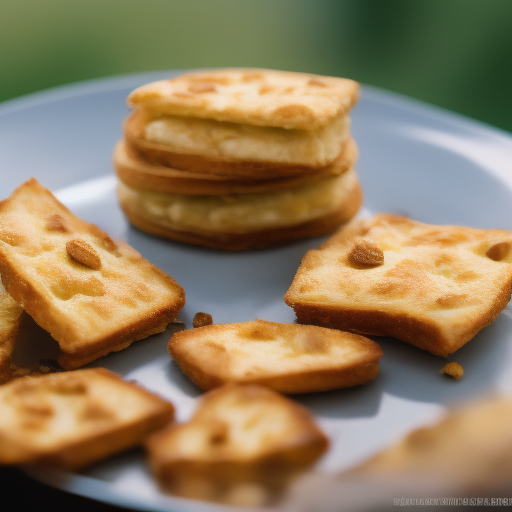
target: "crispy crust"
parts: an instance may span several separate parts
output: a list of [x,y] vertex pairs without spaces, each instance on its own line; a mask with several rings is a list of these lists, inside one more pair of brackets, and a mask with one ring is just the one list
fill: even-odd
[[[200,154],[182,153],[173,152],[166,145],[148,141],[144,138],[143,131],[149,115],[142,111],[136,110],[124,121],[123,128],[125,142],[133,151],[146,161],[179,170],[207,175],[225,176],[230,178],[273,179],[302,175],[325,174],[325,168],[331,166],[334,162],[329,162],[325,165],[316,166],[274,162],[270,161],[254,161],[242,159],[221,159]],[[344,141],[340,141],[340,152],[342,147]]]
[[190,116],[230,122],[295,129],[313,130],[325,124],[336,115],[348,112],[359,99],[360,87],[358,83],[349,79],[275,70],[247,68],[230,69],[226,68],[201,72],[189,72],[175,78],[151,83],[138,88],[129,95],[126,103],[133,108],[140,108],[171,115]]
[[[350,333],[308,325],[281,324],[259,320],[245,323],[211,325],[177,333],[170,338],[168,345],[169,353],[188,377],[204,391],[230,383],[247,383],[261,385],[286,394],[294,394],[324,391],[360,385],[372,380],[378,373],[379,361],[383,354],[378,344],[367,338]],[[237,346],[233,354],[231,348]]]
[[245,177],[234,178],[212,174],[202,174],[195,172],[174,169],[164,165],[148,161],[138,154],[124,141],[119,141],[114,151],[113,162],[116,173],[119,179],[131,188],[152,190],[163,192],[193,195],[217,195],[253,193],[284,189],[302,184],[310,180],[325,176],[342,174],[354,166],[358,156],[357,146],[353,138],[349,137],[344,143],[337,159],[334,163],[311,174],[294,175],[287,177],[262,179],[258,176],[253,178]]
[[128,203],[120,198],[120,205],[128,220],[136,227],[148,233],[182,242],[205,246],[211,248],[232,251],[241,251],[266,248],[285,244],[296,240],[320,236],[331,233],[343,223],[351,219],[358,211],[362,203],[363,198],[361,186],[357,182],[347,201],[340,206],[337,210],[319,218],[297,225],[260,231],[241,233],[202,231],[193,232],[180,230],[178,225],[174,230],[144,217]]
[[[102,230],[77,218],[46,189],[33,179],[17,188],[10,198],[0,203],[0,270],[6,291],[59,343],[62,353],[58,362],[66,369],[75,369],[110,352],[123,349],[133,342],[162,331],[175,318],[185,301],[184,291],[172,278],[143,258],[139,253],[123,242],[114,243]],[[67,258],[66,242],[72,238],[86,238],[94,246],[106,265],[99,270],[93,270]],[[122,301],[131,301],[132,292],[125,288],[133,285],[128,277],[139,282],[143,274],[146,282],[158,287],[161,296],[148,297],[155,292],[148,290],[147,296],[140,296],[136,310]],[[38,265],[36,256],[47,258],[54,251],[54,258],[46,261],[44,268],[27,266],[22,257],[24,251],[35,251],[31,265]],[[40,227],[51,218],[59,218],[66,225],[65,229],[58,225],[45,229]],[[19,230],[17,213],[25,215],[25,230],[32,238]],[[51,250],[41,250],[37,242],[46,243],[51,236]],[[87,307],[87,327],[79,323]],[[27,201],[31,201],[30,219],[26,216]],[[11,236],[20,237],[19,242],[10,240]],[[72,311],[75,311],[76,320],[72,320]],[[120,314],[118,318],[109,310]],[[105,321],[104,314],[111,316]],[[66,297],[69,288],[71,295]]]
[[[3,411],[4,426],[0,428],[0,463],[13,464],[27,463],[76,471],[116,453],[143,443],[149,433],[165,425],[174,418],[174,408],[172,404],[132,382],[125,381],[118,375],[103,368],[86,369],[34,377],[22,377],[1,387],[0,406]],[[74,415],[73,421],[69,422],[70,427],[64,424],[55,432],[47,431],[47,425],[54,421],[58,422],[63,403],[58,397],[66,395],[65,415]],[[130,404],[134,409],[127,412],[110,410],[113,392],[122,404],[125,397],[130,397]],[[98,391],[105,386],[108,391],[105,402]],[[40,441],[42,434],[46,439],[45,443]],[[62,439],[57,436],[65,429]]]
[[[502,240],[512,240],[512,233],[500,230],[479,230],[470,228],[450,226],[429,226],[400,216],[381,214],[370,220],[353,222],[335,234],[318,250],[308,252],[303,259],[292,284],[284,297],[285,302],[294,309],[298,322],[335,328],[365,335],[391,336],[410,343],[435,355],[446,356],[454,352],[470,340],[483,328],[492,323],[509,302],[512,290],[512,273],[510,269],[510,254],[505,261],[494,263],[484,254],[488,247]],[[379,307],[378,302],[372,303],[372,296],[368,292],[365,304],[356,305],[353,299],[341,301],[327,298],[330,292],[310,273],[321,267],[333,258],[346,265],[345,255],[354,241],[366,236],[372,237],[372,229],[376,226],[391,226],[391,231],[406,233],[413,229],[415,238],[402,241],[404,247],[413,247],[417,243],[427,251],[432,251],[431,262],[438,261],[439,267],[438,274],[442,276],[443,262],[458,261],[452,277],[453,282],[457,283],[456,271],[461,277],[460,283],[477,278],[476,274],[470,275],[462,265],[468,257],[483,256],[482,265],[495,265],[493,279],[496,283],[491,292],[482,290],[481,281],[470,295],[466,287],[461,299],[471,301],[485,296],[486,302],[470,315],[457,316],[457,307],[446,309],[454,312],[442,322],[416,303],[418,299],[408,298],[411,305],[406,312],[399,304],[393,305],[395,289],[391,289],[387,307]],[[361,287],[360,272],[366,272],[366,282],[381,294],[394,283],[390,279],[405,279],[399,283],[405,293],[420,293],[429,304],[438,305],[457,296],[451,283],[447,293],[442,278],[437,278],[434,269],[430,271],[424,262],[416,263],[406,258],[401,275],[393,272],[393,267],[380,277],[372,277],[372,270],[346,270],[345,283],[356,291]],[[432,272],[437,288],[430,284],[428,272]],[[315,297],[306,297],[314,283]],[[338,277],[332,275],[328,278],[334,283]],[[400,250],[395,247],[390,254],[400,254],[395,252]],[[464,243],[458,253],[453,250]],[[381,244],[389,243],[382,238]],[[396,243],[389,238],[391,246]]]

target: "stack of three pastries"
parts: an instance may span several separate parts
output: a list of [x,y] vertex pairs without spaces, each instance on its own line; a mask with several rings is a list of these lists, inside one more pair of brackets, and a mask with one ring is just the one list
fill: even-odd
[[119,181],[118,196],[121,207],[130,222],[143,231],[175,240],[225,250],[243,250],[264,248],[304,238],[328,234],[355,215],[362,204],[362,192],[354,167],[357,157],[357,147],[350,134],[349,112],[359,98],[359,83],[346,79],[288,72],[257,69],[225,69],[213,71],[187,73],[173,79],[156,82],[138,88],[128,96],[128,105],[134,110],[124,123],[124,137],[115,147],[114,164]]

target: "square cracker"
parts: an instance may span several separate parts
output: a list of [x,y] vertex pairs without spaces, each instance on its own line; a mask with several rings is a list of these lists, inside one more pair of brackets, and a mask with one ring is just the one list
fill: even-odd
[[34,377],[22,377],[0,387],[0,464],[15,464],[28,463],[55,467],[70,470],[78,470],[118,452],[141,444],[150,432],[167,424],[174,417],[174,408],[172,404],[132,382],[124,381],[119,375],[103,368],[89,368]]
[[10,197],[0,203],[0,269],[4,285],[9,294],[58,342],[62,352],[58,362],[66,369],[77,368],[110,352],[123,349],[135,341],[161,331],[175,318],[185,301],[184,291],[173,279],[153,265],[127,244],[123,242],[114,243],[101,229],[78,218],[35,180],[31,179],[16,189]]
[[176,78],[154,82],[136,89],[129,96],[127,102],[131,108],[140,108],[162,114],[197,117],[237,123],[284,128],[313,130],[319,128],[338,115],[343,116],[354,106],[359,97],[359,83],[349,79],[321,76],[311,74],[261,69],[221,69],[201,72],[186,73]]
[[445,356],[457,350],[497,317],[510,300],[512,285],[512,233],[504,230],[428,225],[401,216],[381,214],[369,220],[355,221],[330,238],[319,250],[309,251],[303,259],[291,286],[285,296],[285,302],[294,309],[299,322],[316,324],[364,334],[395,337],[438,355]]

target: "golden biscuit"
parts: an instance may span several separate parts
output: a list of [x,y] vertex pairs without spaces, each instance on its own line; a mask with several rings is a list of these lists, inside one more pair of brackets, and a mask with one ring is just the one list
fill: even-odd
[[349,135],[350,119],[346,116],[336,118],[317,130],[304,130],[256,126],[177,116],[157,116],[137,109],[125,121],[123,130],[126,143],[148,161],[191,172],[240,178],[247,177],[257,179],[316,174],[335,161]]
[[213,195],[246,194],[256,193],[287,189],[309,182],[322,177],[342,174],[353,168],[358,156],[358,150],[353,138],[349,137],[344,143],[341,152],[333,163],[320,169],[314,173],[305,173],[278,178],[246,177],[237,177],[225,176],[180,170],[160,164],[151,163],[140,156],[123,141],[118,142],[114,151],[113,162],[116,173],[119,179],[129,187],[137,189],[152,190],[164,193],[199,195]]
[[345,115],[357,101],[359,96],[359,84],[348,79],[265,69],[222,69],[200,72],[186,73],[173,79],[156,82],[142,86],[131,93],[128,98],[128,105],[133,108],[140,108],[158,113],[181,116],[186,116],[237,123],[293,129],[313,130],[323,126],[337,116]]
[[141,444],[148,434],[172,420],[174,413],[173,405],[132,382],[124,381],[119,375],[102,368],[92,368],[32,377],[22,377],[0,387],[0,464],[8,465],[28,463],[76,471],[116,453]]
[[236,251],[265,248],[304,238],[320,236],[330,233],[342,223],[351,219],[358,211],[362,202],[362,192],[355,172],[351,170],[339,176],[327,177],[289,190],[275,191],[264,193],[227,196],[201,196],[168,194],[131,189],[122,183],[118,184],[117,192],[120,205],[129,221],[143,231],[171,239],[218,249]]
[[33,179],[18,187],[10,197],[0,203],[0,268],[6,291],[59,343],[62,353],[58,361],[65,369],[74,369],[110,352],[123,349],[134,341],[162,331],[175,318],[185,301],[184,291],[173,279],[146,260],[125,242],[114,243],[101,229],[76,217],[46,189]]
[[512,285],[512,233],[503,230],[427,225],[401,216],[381,214],[370,220],[355,221],[334,235],[318,250],[309,251],[304,257],[291,286],[285,296],[285,302],[294,309],[299,322],[326,326],[363,334],[395,337],[438,355],[446,356],[461,347],[479,331],[494,320],[510,300]]
[[263,385],[282,393],[291,394],[323,391],[359,385],[367,382],[374,378],[378,372],[382,351],[376,343],[359,335],[313,326],[275,323],[261,320],[241,323],[211,325],[177,333],[172,336],[168,344],[169,352],[185,374],[199,387],[206,390],[228,383],[250,383]]
[[249,506],[262,505],[283,488],[293,477],[315,462],[327,450],[328,440],[315,424],[312,416],[307,409],[267,388],[253,385],[228,385],[214,390],[204,395],[192,419],[185,424],[175,425],[154,434],[146,443],[150,466],[162,488],[171,493],[190,498],[218,501],[234,505]]

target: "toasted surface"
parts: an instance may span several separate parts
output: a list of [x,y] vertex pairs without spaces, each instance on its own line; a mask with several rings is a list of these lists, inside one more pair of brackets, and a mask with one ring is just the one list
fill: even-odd
[[117,175],[121,181],[131,188],[158,191],[164,193],[184,194],[189,195],[219,195],[256,193],[287,189],[309,182],[320,177],[342,174],[355,166],[358,155],[357,147],[353,138],[349,137],[343,144],[341,152],[333,163],[314,172],[290,175],[286,177],[260,179],[261,175],[252,177],[234,177],[211,174],[205,174],[180,170],[160,164],[151,163],[139,155],[123,141],[117,143],[113,156],[113,162]]
[[102,368],[92,368],[32,377],[22,377],[0,387],[0,464],[34,464],[50,466],[68,470],[78,470],[118,452],[141,444],[148,434],[172,420],[174,412],[173,405],[133,383],[125,381],[115,373]]
[[129,106],[171,115],[186,116],[262,126],[271,126],[284,128],[313,130],[325,124],[334,117],[348,112],[357,101],[359,94],[359,83],[347,79],[264,69],[220,69],[201,72],[190,72],[169,80],[158,81],[138,88],[130,94],[127,101]]
[[401,216],[382,214],[368,220],[354,221],[334,235],[318,250],[309,251],[303,259],[291,286],[285,296],[285,302],[295,310],[299,322],[328,326],[359,333],[395,337],[439,355],[447,355],[455,351],[468,341],[480,330],[494,320],[510,300],[512,284],[512,233],[508,231],[451,226],[436,226],[424,224]]
[[377,343],[358,335],[314,326],[276,323],[258,320],[243,323],[211,325],[177,333],[172,336],[168,344],[168,351],[183,371],[196,385],[206,390],[228,383],[251,383],[263,385],[280,392],[289,394],[322,391],[353,386],[365,383],[374,378],[378,372],[380,359],[383,354]]
[[[345,197],[322,215],[316,216],[309,214],[312,218],[301,221],[300,217],[307,217],[307,208],[300,209],[301,204],[294,200],[293,191],[284,191],[280,199],[277,191],[267,194],[270,199],[259,211],[256,207],[258,201],[249,201],[244,205],[242,197],[228,196],[224,200],[222,196],[182,196],[176,199],[184,208],[171,208],[174,197],[164,194],[160,195],[161,203],[153,201],[154,195],[129,188],[120,183],[117,190],[120,205],[129,221],[135,226],[148,233],[178,241],[200,245],[216,249],[236,251],[265,248],[284,244],[294,240],[325,235],[331,233],[343,223],[351,219],[358,211],[362,203],[362,191],[356,176],[350,171],[338,178],[353,182],[343,192],[343,187],[328,191],[326,196],[319,194],[318,199],[325,207],[330,199],[335,199],[337,190]],[[297,223],[286,223],[281,221],[294,217]],[[169,220],[174,216],[183,222]],[[286,213],[280,217],[279,207]],[[247,224],[240,215],[246,215]],[[190,212],[190,216],[184,215],[185,211]],[[143,198],[148,198],[149,202],[144,202]],[[257,221],[262,222],[258,228]]]
[[[192,498],[221,501],[244,505],[259,505],[268,498],[268,493],[277,490],[293,475],[309,466],[319,458],[327,448],[328,440],[315,424],[311,414],[302,406],[265,387],[253,385],[228,385],[216,389],[204,395],[195,413],[189,422],[163,430],[153,435],[146,444],[151,468],[163,488],[169,492]],[[241,495],[246,498],[245,502],[233,503]]]
[[16,333],[18,329],[23,311],[23,308],[11,298],[0,281],[0,385],[11,379],[12,373],[12,363],[11,356],[13,352]]
[[448,413],[436,423],[413,431],[395,444],[367,460],[353,470],[360,474],[375,476],[397,477],[406,481],[414,478],[423,480],[427,483],[441,482],[450,489],[468,492],[491,489],[508,490],[512,482],[512,435],[510,427],[512,423],[512,398],[508,396],[497,396],[466,405]]
[[348,137],[350,125],[348,115],[336,116],[325,125],[315,130],[303,130],[256,126],[179,116],[152,115],[137,109],[126,120],[123,127],[125,140],[147,160],[180,169],[216,175],[266,177],[276,177],[299,174],[308,174],[333,162],[339,153],[342,144]]
[[7,200],[0,202],[0,269],[6,290],[59,344],[62,351],[59,362],[66,369],[76,368],[112,351],[121,350],[134,341],[164,330],[167,324],[173,320],[185,302],[184,290],[170,277],[146,260],[125,242],[114,243],[101,229],[76,217],[46,189],[33,179],[21,185]]

